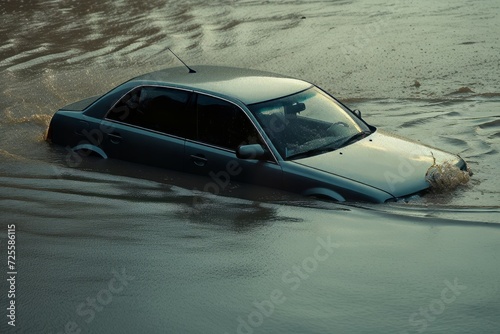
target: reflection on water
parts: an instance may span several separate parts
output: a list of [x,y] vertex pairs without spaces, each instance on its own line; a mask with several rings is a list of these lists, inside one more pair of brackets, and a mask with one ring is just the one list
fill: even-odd
[[[471,7],[467,1],[393,3],[389,1],[215,1],[86,1],[54,0],[13,1],[0,2],[0,82],[0,256],[5,260],[7,224],[16,224],[18,245],[17,324],[15,330],[0,320],[0,333],[63,333],[67,327],[93,333],[243,333],[413,333],[425,329],[429,333],[496,332],[500,302],[498,279],[500,179],[498,169],[500,137],[497,24],[500,4],[495,0],[484,0]],[[179,64],[165,48],[170,47],[192,66],[207,64],[249,67],[284,73],[316,82],[363,112],[365,119],[375,126],[460,155],[469,163],[474,173],[469,182],[451,191],[434,192],[408,202],[377,205],[350,203],[343,205],[313,200],[268,189],[240,186],[229,187],[222,197],[199,192],[206,179],[122,162],[88,159],[77,168],[70,168],[65,161],[68,151],[63,147],[50,146],[43,138],[53,112],[65,104],[102,93],[135,75]],[[443,289],[456,280],[464,287],[452,302],[440,303]],[[133,278],[123,286],[109,284],[122,271]],[[318,240],[339,244],[331,253],[324,253]],[[6,280],[0,280],[0,291],[7,291]]]
[[[60,332],[68,321],[75,322],[84,332],[137,332],[147,328],[149,332],[220,332],[237,333],[242,320],[257,324],[256,332],[322,333],[327,332],[387,332],[386,328],[417,330],[408,317],[441,296],[444,281],[457,279],[468,288],[432,324],[432,332],[466,332],[479,328],[494,329],[498,307],[498,297],[494,292],[498,268],[494,259],[498,251],[499,228],[463,221],[469,215],[464,208],[450,208],[449,212],[440,208],[373,205],[366,207],[294,199],[281,202],[281,196],[266,202],[208,195],[200,208],[192,207],[197,194],[182,188],[146,180],[62,168],[64,174],[57,174],[49,164],[37,163],[37,174],[26,174],[34,168],[27,163],[9,165],[9,176],[2,170],[3,197],[2,214],[18,226],[20,257],[18,270],[24,274],[19,279],[19,323],[25,332]],[[108,298],[105,293],[114,270],[123,270],[133,278],[127,287]],[[338,245],[324,261],[314,260],[319,244],[318,239]],[[89,298],[99,299],[92,322],[87,312],[93,307],[77,308]],[[262,321],[251,322],[251,312],[263,312],[259,305],[266,305],[269,316],[263,315]],[[494,209],[476,209],[470,217],[487,219]],[[281,295],[271,314],[268,302],[277,292]],[[472,316],[479,320],[475,322],[465,321]],[[0,323],[2,331],[9,330],[4,323]],[[318,251],[321,259],[328,253]],[[490,321],[491,327],[479,321]],[[483,311],[470,309],[469,304]]]

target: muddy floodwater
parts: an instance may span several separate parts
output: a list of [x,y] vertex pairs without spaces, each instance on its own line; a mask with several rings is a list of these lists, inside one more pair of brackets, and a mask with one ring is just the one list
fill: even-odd
[[[0,333],[497,333],[500,328],[500,1],[439,0],[223,1],[4,0],[0,2],[0,276]],[[166,50],[168,46],[193,67],[203,64],[256,68],[310,80],[331,92],[352,108],[361,110],[365,121],[377,127],[460,155],[475,172],[469,182],[454,189],[441,189],[403,203],[379,204],[325,202],[263,188],[231,184],[219,197],[199,191],[208,180],[144,166],[110,160],[91,159],[69,165],[67,149],[49,144],[43,139],[53,113],[66,104],[103,93],[135,75],[181,64]]]

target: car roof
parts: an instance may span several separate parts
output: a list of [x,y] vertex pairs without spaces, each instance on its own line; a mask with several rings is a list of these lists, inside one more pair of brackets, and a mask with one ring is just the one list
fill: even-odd
[[198,91],[231,98],[237,99],[246,104],[249,104],[266,101],[296,93],[311,87],[311,83],[277,74],[256,70],[230,67],[214,66],[205,66],[192,66],[196,73],[190,73],[186,67],[179,67],[171,68],[149,73],[139,76],[129,81],[129,83],[152,84],[172,86]]

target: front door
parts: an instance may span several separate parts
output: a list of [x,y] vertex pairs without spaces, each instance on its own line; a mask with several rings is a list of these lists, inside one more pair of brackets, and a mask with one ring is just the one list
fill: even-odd
[[253,124],[241,108],[229,102],[206,95],[198,94],[196,101],[196,130],[193,136],[185,141],[185,171],[208,177],[203,190],[218,194],[233,183],[246,183],[281,188],[282,174],[281,168],[271,156],[265,160],[259,160],[239,159],[236,155],[236,149],[241,145],[245,144],[264,143]]

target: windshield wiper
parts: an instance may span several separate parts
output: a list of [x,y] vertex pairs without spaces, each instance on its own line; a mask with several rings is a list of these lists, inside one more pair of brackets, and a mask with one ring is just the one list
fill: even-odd
[[286,157],[287,160],[309,157],[320,154],[333,151],[340,148],[348,145],[353,142],[363,138],[371,134],[371,131],[362,131],[364,132],[359,132],[347,138],[339,144],[337,145],[337,141],[332,142],[328,144],[315,148],[294,154]]
[[328,152],[334,151],[336,148],[332,146],[333,142],[329,144],[316,148],[312,149],[302,152],[294,154],[291,155],[286,157],[287,160],[309,157],[316,155],[317,155]]
[[340,148],[348,145],[353,142],[357,141],[371,134],[371,132],[369,131],[364,131],[355,134],[350,137],[346,138],[337,148]]

